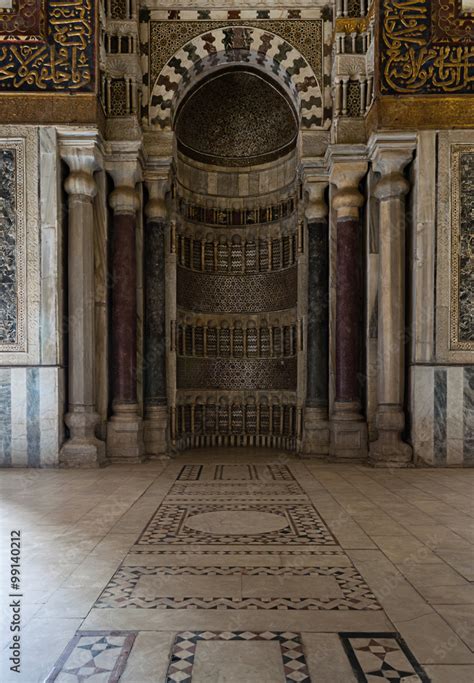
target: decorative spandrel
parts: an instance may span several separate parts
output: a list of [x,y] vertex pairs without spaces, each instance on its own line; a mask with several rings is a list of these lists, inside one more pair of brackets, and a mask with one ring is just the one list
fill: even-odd
[[381,94],[451,94],[474,93],[474,15],[465,11],[458,0],[382,0],[380,16],[380,81]]
[[94,19],[95,5],[94,0],[52,0],[39,2],[35,0],[14,0],[13,10],[0,9],[0,91],[15,92],[90,92],[94,90],[95,75],[94,60]]

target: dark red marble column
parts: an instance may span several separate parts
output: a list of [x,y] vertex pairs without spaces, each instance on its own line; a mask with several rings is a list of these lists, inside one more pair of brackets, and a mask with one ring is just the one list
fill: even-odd
[[135,216],[131,214],[118,214],[114,215],[113,225],[112,274],[113,285],[112,294],[112,338],[113,404],[137,403],[136,381],[136,369],[137,347],[136,339],[137,329],[136,280],[136,253]]
[[367,455],[367,425],[362,411],[358,378],[359,374],[362,370],[359,366],[359,341],[362,300],[360,228],[360,210],[365,200],[359,189],[360,182],[367,170],[367,162],[362,160],[340,159],[332,167],[331,180],[335,188],[332,194],[332,208],[335,219],[336,243],[333,264],[335,275],[335,323],[334,327],[335,345],[335,397],[331,420],[331,433],[330,454],[339,459],[364,459]]
[[349,218],[337,220],[336,292],[336,402],[343,401],[354,402],[359,400],[359,389],[357,380],[359,356],[359,325],[361,314],[361,280],[360,276],[359,253],[360,226],[358,221]]
[[[143,459],[144,450],[142,421],[137,400],[137,275],[136,238],[137,212],[140,207],[140,197],[135,188],[136,166],[128,169],[125,161],[111,172],[117,184],[109,199],[113,211],[112,236],[112,261],[111,266],[112,282],[111,381],[113,415],[108,423],[107,436],[107,447],[109,458],[117,462],[136,462]],[[130,184],[120,184],[128,180]]]

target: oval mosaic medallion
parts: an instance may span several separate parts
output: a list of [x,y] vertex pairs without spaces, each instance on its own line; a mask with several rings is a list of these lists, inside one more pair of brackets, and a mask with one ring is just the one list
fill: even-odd
[[280,530],[288,526],[288,522],[285,517],[272,513],[253,511],[220,511],[201,513],[188,517],[185,523],[186,527],[198,531],[215,534],[229,534],[234,535],[245,534],[252,535],[271,532]]

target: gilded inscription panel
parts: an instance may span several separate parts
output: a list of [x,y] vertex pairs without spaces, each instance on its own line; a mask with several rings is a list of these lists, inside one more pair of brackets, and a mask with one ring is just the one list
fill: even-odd
[[473,37],[474,19],[472,14],[463,10],[460,0],[382,0],[380,16],[380,86],[382,94],[458,94],[474,92],[474,41]]
[[94,90],[94,58],[95,4],[94,0],[44,0],[15,0],[13,10],[0,10],[0,92],[90,92]]

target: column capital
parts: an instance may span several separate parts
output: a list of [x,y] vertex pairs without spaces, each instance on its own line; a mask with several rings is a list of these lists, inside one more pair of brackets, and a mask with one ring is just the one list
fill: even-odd
[[406,134],[397,134],[391,135],[387,134],[379,135],[376,134],[371,137],[368,144],[369,157],[374,171],[386,175],[398,173],[402,173],[404,168],[413,159],[413,153],[416,148],[416,135],[411,133]]
[[374,196],[380,200],[403,196],[409,191],[410,185],[403,173],[404,169],[407,165],[412,160],[415,147],[415,141],[411,136],[407,138],[404,136],[400,139],[395,139],[390,137],[382,138],[373,138],[370,145],[371,159],[373,170],[382,175],[376,184],[374,190]]
[[167,215],[166,195],[168,188],[168,183],[167,178],[148,178],[146,181],[146,185],[148,192],[148,201],[145,207],[145,213],[148,219],[157,221],[166,219]]
[[97,189],[93,174],[102,168],[102,160],[101,155],[94,140],[89,138],[80,145],[76,139],[68,139],[60,140],[60,156],[67,164],[70,172],[64,183],[64,187],[69,196],[79,195],[91,199],[95,196]]
[[308,222],[325,220],[328,214],[328,206],[325,199],[325,192],[328,186],[328,180],[319,180],[317,181],[309,181],[305,183],[305,187],[307,198],[305,213]]
[[331,170],[331,181],[337,188],[332,200],[332,205],[336,212],[338,219],[347,218],[359,219],[359,208],[364,204],[364,197],[359,191],[358,187],[361,180],[367,172],[368,164],[365,160],[347,160],[334,163]]

